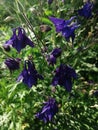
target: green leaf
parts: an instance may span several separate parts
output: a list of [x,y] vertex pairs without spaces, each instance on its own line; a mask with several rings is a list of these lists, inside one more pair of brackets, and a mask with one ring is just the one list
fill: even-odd
[[52,23],[48,18],[42,17],[41,20],[42,22],[48,24],[52,24]]

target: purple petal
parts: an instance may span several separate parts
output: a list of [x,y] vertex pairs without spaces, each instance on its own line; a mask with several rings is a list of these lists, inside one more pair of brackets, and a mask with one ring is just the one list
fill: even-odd
[[64,86],[68,92],[71,92],[72,88],[72,83],[71,79],[66,79],[65,84],[64,82]]

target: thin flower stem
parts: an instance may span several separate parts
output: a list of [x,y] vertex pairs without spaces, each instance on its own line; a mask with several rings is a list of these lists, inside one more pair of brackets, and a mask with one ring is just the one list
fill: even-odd
[[34,30],[30,22],[24,13],[23,11],[22,15],[27,23],[27,24],[29,28],[34,34],[38,43],[39,43],[37,35],[36,35]]
[[[23,6],[20,2],[21,1],[17,1],[17,0],[16,1],[18,7],[18,11],[19,10],[26,22],[26,23],[31,31],[33,32],[37,42],[40,49],[42,50],[41,45],[39,45],[39,41],[41,43],[44,48],[45,44],[42,42],[44,41],[39,40],[39,39],[32,26],[25,13],[23,12],[25,12],[24,9],[25,10]],[[20,11],[19,4],[21,8],[22,10],[23,11]],[[22,12],[23,13],[21,13],[21,12]]]
[[[27,25],[29,28],[34,34],[36,38],[37,43],[38,43],[38,47],[39,47],[41,52],[42,48],[40,44],[39,43],[40,42],[42,42],[38,39],[37,35],[36,35],[34,30],[32,26],[24,13],[22,13]],[[42,55],[45,59],[45,55],[43,54]],[[43,44],[43,46],[44,46],[44,45]]]
[[[27,25],[29,28],[34,34],[36,38],[36,40],[40,49],[41,52],[42,48],[40,44],[39,45],[39,41],[43,46],[44,47],[45,47],[44,43],[40,40],[39,39],[34,30],[30,22],[24,13],[22,13],[22,14],[24,18],[27,23]],[[45,59],[45,55],[43,55],[44,57]],[[47,52],[46,51],[46,53],[47,53]]]

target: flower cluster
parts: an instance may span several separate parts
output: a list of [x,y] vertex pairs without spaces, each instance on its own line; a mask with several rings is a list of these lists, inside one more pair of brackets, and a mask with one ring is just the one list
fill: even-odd
[[[53,23],[55,25],[56,31],[57,33],[61,33],[63,37],[66,37],[64,38],[68,41],[70,41],[70,37],[71,38],[73,43],[75,36],[75,31],[80,25],[76,22],[75,21],[72,25],[72,21],[78,17],[74,16],[72,17],[68,20],[66,20],[59,18],[53,17],[49,17],[49,18]],[[83,8],[78,10],[78,14],[81,16],[84,16],[85,18],[89,18],[93,15],[92,14],[93,3],[88,0],[83,7]]]
[[[76,71],[71,67],[62,63],[60,63],[60,66],[53,72],[55,73],[53,78],[52,79],[52,83],[50,83],[54,86],[61,85],[59,86],[64,86],[67,91],[70,92],[71,92],[72,88],[73,79],[76,79],[77,77]],[[68,20],[63,19],[54,17],[49,17],[49,18],[54,25],[57,33],[61,33],[62,35],[66,40],[66,41],[70,41],[70,37],[73,43],[74,42],[75,36],[75,30],[80,26],[77,22],[77,18],[75,15]],[[24,49],[27,45],[28,45],[33,48],[34,47],[34,43],[26,36],[26,33],[24,29],[20,27],[13,29],[13,33],[11,38],[7,41],[6,42],[3,46],[6,51],[9,51],[11,46],[16,49],[19,54],[23,48]],[[39,74],[35,67],[34,62],[30,60],[26,60],[25,62],[24,60],[24,67],[17,79],[18,82],[21,81],[30,88],[34,85],[37,85],[38,79],[42,80],[43,78],[43,76]],[[47,102],[45,102],[43,107],[42,107],[41,111],[36,114],[36,118],[37,118],[44,121],[45,123],[49,121],[52,121],[53,118],[58,111],[58,106],[56,101],[54,98],[50,98]],[[90,18],[92,15],[92,13],[93,3],[92,3],[88,0],[82,8],[78,10],[78,14],[86,18]],[[45,56],[47,59],[48,63],[52,65],[56,64],[56,62],[57,58],[61,56],[62,52],[62,49],[57,47],[54,49],[53,49],[51,53],[46,56],[45,54]],[[15,58],[9,58],[5,60],[5,63],[11,72],[15,70],[19,69],[20,64],[20,60],[19,58],[13,59]],[[47,32],[51,30],[51,28],[45,25],[41,25],[40,28],[41,32]],[[50,4],[54,1],[52,0],[47,0],[48,4]],[[94,95],[98,95],[98,91],[97,90],[94,94]],[[75,20],[76,20],[76,22],[72,22]],[[64,0],[61,1],[64,2]]]
[[58,111],[58,106],[55,99],[54,98],[50,98],[47,102],[45,102],[43,107],[42,107],[41,111],[36,114],[36,117],[39,118],[39,119],[44,121],[45,123],[49,121],[52,121],[52,119],[54,116]]

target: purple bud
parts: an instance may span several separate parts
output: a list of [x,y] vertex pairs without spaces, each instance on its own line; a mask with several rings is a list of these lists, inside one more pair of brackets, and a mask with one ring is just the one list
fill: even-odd
[[4,63],[6,64],[10,71],[11,72],[15,70],[19,69],[20,61],[20,59],[19,58],[13,59],[14,58],[9,58],[7,59],[6,59]]

